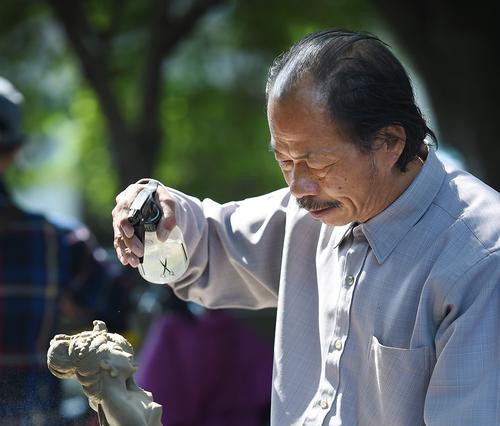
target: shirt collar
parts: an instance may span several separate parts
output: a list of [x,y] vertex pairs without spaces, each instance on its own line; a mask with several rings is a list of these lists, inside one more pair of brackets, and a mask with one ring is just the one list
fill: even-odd
[[352,229],[354,225],[353,223],[349,223],[349,224],[338,226],[333,227],[332,235],[333,241],[333,248],[335,248],[347,237],[349,233]]
[[389,206],[379,214],[360,226],[379,263],[383,263],[402,239],[423,215],[433,201],[439,190],[445,175],[444,166],[437,157],[433,147],[429,147],[428,156],[417,176],[406,190]]

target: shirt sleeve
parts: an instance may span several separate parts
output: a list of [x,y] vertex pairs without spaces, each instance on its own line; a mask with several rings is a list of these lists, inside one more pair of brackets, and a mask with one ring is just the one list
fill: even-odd
[[500,425],[500,405],[499,401],[500,389],[500,251],[490,253],[459,279],[446,298],[445,307],[448,313],[441,324],[435,337],[436,355],[436,363],[429,385],[425,406],[425,422],[427,426],[456,425]]
[[279,190],[266,195],[235,202],[220,204],[208,199],[201,201],[173,189],[169,189],[177,200],[176,215],[177,223],[183,232],[189,258],[188,270],[180,280],[172,285],[175,292],[180,298],[193,301],[210,308],[225,308],[234,307],[254,309],[276,306],[277,302],[286,218],[286,208],[290,197],[288,189]]

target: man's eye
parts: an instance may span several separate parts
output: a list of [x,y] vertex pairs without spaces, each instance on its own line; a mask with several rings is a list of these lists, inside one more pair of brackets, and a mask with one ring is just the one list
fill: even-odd
[[329,170],[329,168],[333,166],[333,163],[326,164],[322,162],[310,162],[309,164],[308,162],[308,166],[311,170],[322,172],[320,171],[325,171]]
[[293,168],[293,161],[291,160],[278,160],[278,163],[281,169],[285,171],[291,171]]
[[318,164],[313,164],[309,166],[309,167],[314,170],[321,171],[328,168],[329,166],[330,165]]

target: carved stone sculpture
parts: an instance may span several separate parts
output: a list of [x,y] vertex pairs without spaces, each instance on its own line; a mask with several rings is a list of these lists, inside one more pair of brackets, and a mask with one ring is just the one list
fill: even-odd
[[125,338],[118,334],[108,332],[104,322],[96,320],[92,331],[84,331],[75,335],[58,334],[51,341],[47,356],[48,369],[57,377],[63,379],[71,378],[79,381],[92,409],[97,412],[100,426],[161,426],[162,406],[154,402],[151,393],[147,392],[136,385],[133,376],[137,369],[134,359],[133,348]]

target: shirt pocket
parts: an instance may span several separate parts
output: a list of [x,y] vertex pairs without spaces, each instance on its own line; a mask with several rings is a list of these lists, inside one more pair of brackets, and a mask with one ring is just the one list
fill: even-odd
[[374,426],[378,425],[391,426],[419,426],[424,425],[423,418],[424,403],[430,376],[430,347],[423,347],[412,349],[404,349],[382,345],[374,335],[371,340],[365,379],[361,384],[359,404],[360,426]]

